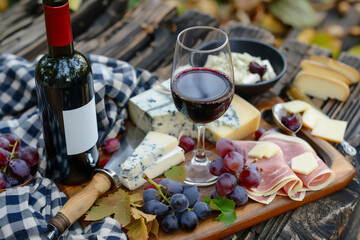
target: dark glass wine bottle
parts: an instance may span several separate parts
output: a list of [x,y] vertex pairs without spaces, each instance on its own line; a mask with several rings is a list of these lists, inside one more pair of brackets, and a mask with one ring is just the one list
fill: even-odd
[[69,5],[68,0],[43,0],[43,4],[48,46],[48,53],[43,56],[36,65],[35,72],[38,100],[43,128],[43,133],[45,144],[46,160],[47,158],[46,176],[61,184],[72,185],[83,183],[91,178],[99,157],[99,153],[96,145],[98,138],[94,88],[91,67],[89,61],[80,53],[74,50],[70,18]]

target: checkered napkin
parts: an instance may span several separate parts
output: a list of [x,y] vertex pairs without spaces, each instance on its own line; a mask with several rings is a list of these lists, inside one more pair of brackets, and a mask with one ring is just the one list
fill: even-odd
[[[0,133],[13,132],[20,138],[23,146],[29,145],[38,149],[40,156],[40,166],[39,171],[32,182],[25,186],[6,190],[0,194],[0,239],[44,239],[48,232],[47,223],[60,209],[67,200],[66,196],[58,189],[52,180],[44,177],[46,165],[44,154],[44,143],[35,87],[34,70],[38,58],[31,63],[26,60],[10,54],[0,55]],[[99,138],[99,143],[108,138],[116,137],[124,128],[128,118],[126,105],[130,97],[144,91],[150,87],[156,78],[151,76],[149,72],[140,69],[136,69],[124,62],[95,55],[87,55],[92,67],[94,82]],[[65,232],[60,239],[126,239],[126,235],[121,230],[120,224],[114,219],[108,217],[102,220],[92,223],[83,230],[77,222]]]

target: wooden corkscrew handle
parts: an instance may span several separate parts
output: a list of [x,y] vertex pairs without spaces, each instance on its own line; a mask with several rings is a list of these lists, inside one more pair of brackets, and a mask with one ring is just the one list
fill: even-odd
[[112,185],[111,177],[102,172],[97,172],[94,176],[88,185],[77,193],[66,202],[66,203],[53,218],[49,221],[48,226],[50,232],[47,237],[49,239],[54,239],[58,238],[62,234],[76,221],[84,214],[87,212],[87,211],[99,197],[110,189]]

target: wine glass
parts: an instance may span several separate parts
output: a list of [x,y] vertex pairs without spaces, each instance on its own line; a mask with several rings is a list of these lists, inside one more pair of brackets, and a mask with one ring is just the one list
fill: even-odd
[[185,183],[198,186],[207,186],[216,182],[217,177],[210,173],[208,167],[209,163],[220,156],[214,152],[205,150],[205,124],[212,122],[222,116],[230,106],[234,93],[234,75],[230,48],[227,34],[221,30],[216,28],[205,26],[198,26],[188,28],[180,32],[177,38],[173,60],[171,80],[171,89],[173,100],[178,110],[188,119],[197,125],[198,131],[197,149],[187,153],[186,156],[187,163],[185,169],[187,176]]

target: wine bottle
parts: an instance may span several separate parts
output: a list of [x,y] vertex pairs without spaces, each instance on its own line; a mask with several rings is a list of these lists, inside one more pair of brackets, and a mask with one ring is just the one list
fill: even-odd
[[40,59],[35,68],[35,76],[38,101],[43,128],[43,132],[47,164],[46,171],[46,176],[53,179],[57,182],[62,184],[71,185],[79,184],[89,180],[98,162],[99,154],[96,144],[98,139],[97,123],[96,116],[94,87],[91,67],[89,62],[84,55],[79,52],[74,50],[70,18],[69,5],[68,0],[43,0],[43,5],[48,46],[48,52]]

